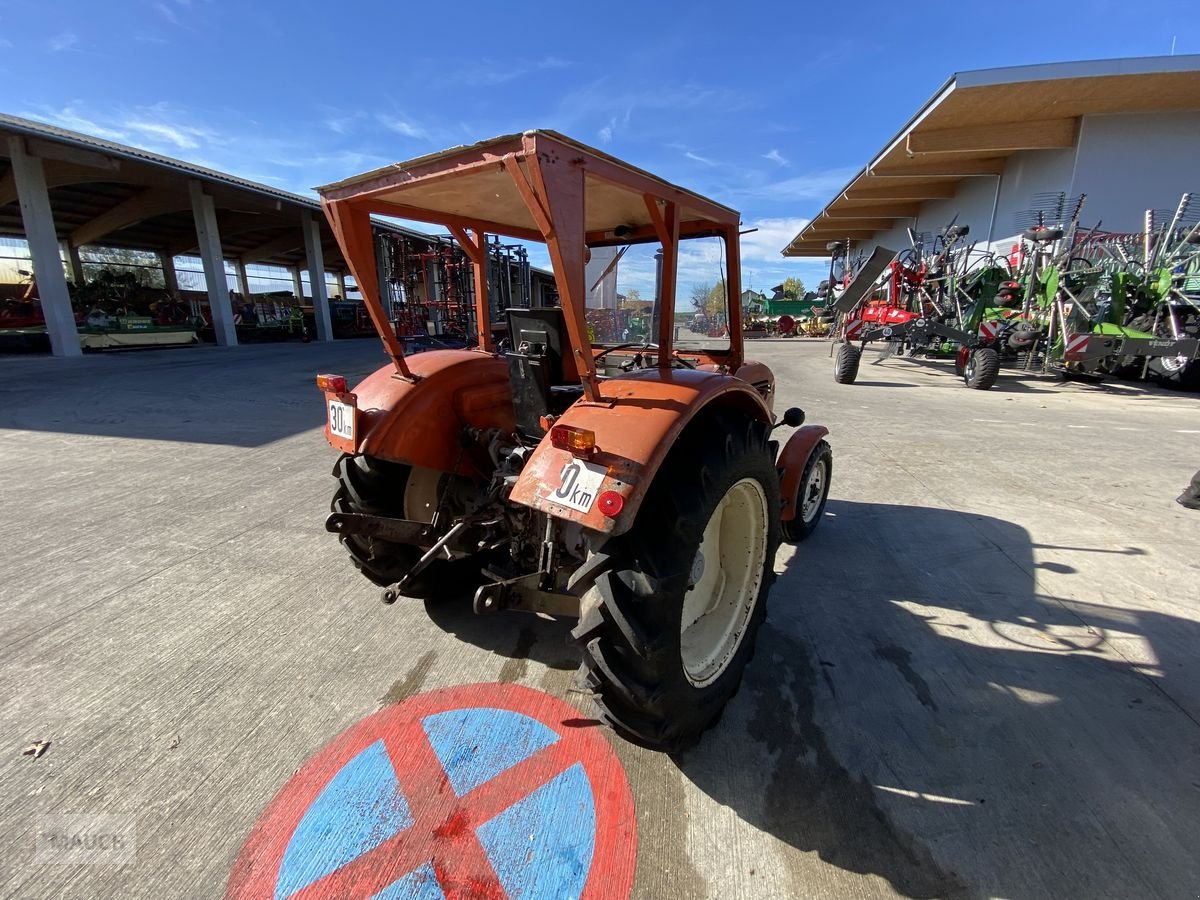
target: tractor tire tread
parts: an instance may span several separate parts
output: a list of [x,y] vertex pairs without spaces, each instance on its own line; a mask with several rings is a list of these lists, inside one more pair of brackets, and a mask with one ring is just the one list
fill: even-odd
[[852,384],[857,379],[862,353],[860,349],[848,343],[844,343],[839,347],[835,358],[834,381],[840,384]]
[[989,390],[996,382],[999,374],[1000,364],[998,351],[990,347],[983,347],[974,350],[963,374],[964,381],[967,387],[978,390]]
[[758,599],[735,658],[714,682],[699,689],[687,681],[680,658],[680,616],[695,552],[707,522],[708,510],[721,499],[715,495],[742,472],[758,477],[767,493],[769,510],[778,510],[778,481],[768,448],[769,425],[716,411],[685,430],[670,453],[629,533],[610,539],[593,554],[607,556],[575,581],[582,593],[581,618],[571,635],[584,652],[579,681],[592,692],[599,716],[621,736],[641,746],[672,752],[691,746],[714,723],[737,688],[765,614],[767,596],[774,578],[773,560],[779,534],[777,513],[769,513],[766,564]]

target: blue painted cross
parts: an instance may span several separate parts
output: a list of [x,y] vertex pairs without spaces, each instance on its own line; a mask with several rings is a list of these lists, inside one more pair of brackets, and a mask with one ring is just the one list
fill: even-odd
[[342,766],[309,805],[287,843],[275,882],[276,899],[356,894],[389,900],[400,898],[441,898],[463,893],[510,898],[550,898],[579,897],[587,881],[596,844],[596,813],[592,788],[583,764],[565,748],[555,730],[529,716],[510,710],[476,706],[429,714],[407,729],[374,739]]

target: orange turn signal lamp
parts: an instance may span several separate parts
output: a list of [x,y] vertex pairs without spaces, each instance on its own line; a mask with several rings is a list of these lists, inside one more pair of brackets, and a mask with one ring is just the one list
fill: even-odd
[[316,383],[319,389],[326,392],[333,393],[347,393],[347,383],[344,376],[328,374],[319,374],[316,379]]
[[566,425],[555,425],[550,430],[551,443],[555,448],[567,451],[578,457],[589,457],[593,455],[596,449],[596,439],[595,434],[592,430]]

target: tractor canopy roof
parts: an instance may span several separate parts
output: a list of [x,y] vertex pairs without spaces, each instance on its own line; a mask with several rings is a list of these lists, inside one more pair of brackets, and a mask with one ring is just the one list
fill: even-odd
[[[585,314],[585,267],[592,247],[658,242],[662,248],[657,345],[659,366],[670,366],[673,352],[673,327],[680,240],[714,236],[723,239],[726,277],[735,297],[740,289],[739,214],[728,207],[670,183],[607,154],[552,131],[526,131],[418,157],[319,188],[322,203],[371,316],[401,375],[410,376],[402,349],[380,300],[370,219],[372,214],[437,224],[447,228],[472,261],[475,274],[476,342],[485,351],[493,348],[487,300],[487,234],[546,243],[556,279],[568,337],[576,352],[567,359],[581,358],[580,373],[589,400],[598,396],[594,358],[581,350],[591,345]],[[733,371],[741,362],[740,303],[729,306],[729,349],[721,352],[721,362]]]
[[[501,136],[399,162],[316,189],[325,201],[350,201],[368,206],[373,213],[449,225],[455,224],[522,239],[545,241],[545,224],[556,225],[558,201],[575,199],[556,194],[582,192],[587,243],[600,244],[613,240],[656,239],[655,216],[646,198],[679,205],[680,237],[713,231],[712,225],[738,225],[738,212],[552,130],[534,130]],[[509,168],[515,166],[551,221],[539,221],[539,210],[528,203],[529,196]],[[569,178],[546,178],[547,168],[582,171],[582,185]],[[536,158],[541,165],[529,165]]]

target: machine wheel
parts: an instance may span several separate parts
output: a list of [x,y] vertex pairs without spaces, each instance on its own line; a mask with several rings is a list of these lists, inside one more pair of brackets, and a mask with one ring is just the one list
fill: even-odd
[[686,430],[662,466],[630,530],[593,551],[571,581],[581,595],[581,617],[572,634],[584,652],[580,675],[595,697],[601,716],[622,736],[646,747],[671,752],[692,745],[716,720],[737,689],[764,617],[779,534],[779,481],[767,443],[768,426],[742,418],[718,414]]
[[1191,391],[1200,390],[1200,360],[1188,360],[1183,357],[1152,357],[1147,367],[1148,377],[1168,388]]
[[802,477],[797,503],[797,513],[795,519],[781,522],[782,538],[789,543],[798,543],[812,534],[821,522],[830,489],[833,464],[833,457],[830,445],[822,439],[814,448],[806,464]]
[[[343,454],[336,463],[333,473],[339,484],[330,506],[332,512],[406,517],[405,499],[411,471],[410,466],[361,455]],[[386,587],[401,579],[424,553],[417,547],[355,535],[343,535],[338,538],[348,552],[355,567],[367,578],[379,586]],[[484,581],[477,565],[468,560],[440,561],[431,564],[405,590],[406,595],[421,599],[460,593]]]
[[852,384],[856,379],[862,354],[861,350],[848,343],[844,343],[839,348],[835,357],[834,377],[835,383],[846,384]]
[[964,383],[971,388],[981,390],[990,389],[996,382],[999,372],[999,355],[995,349],[988,347],[983,347],[973,351],[967,361],[963,373]]

